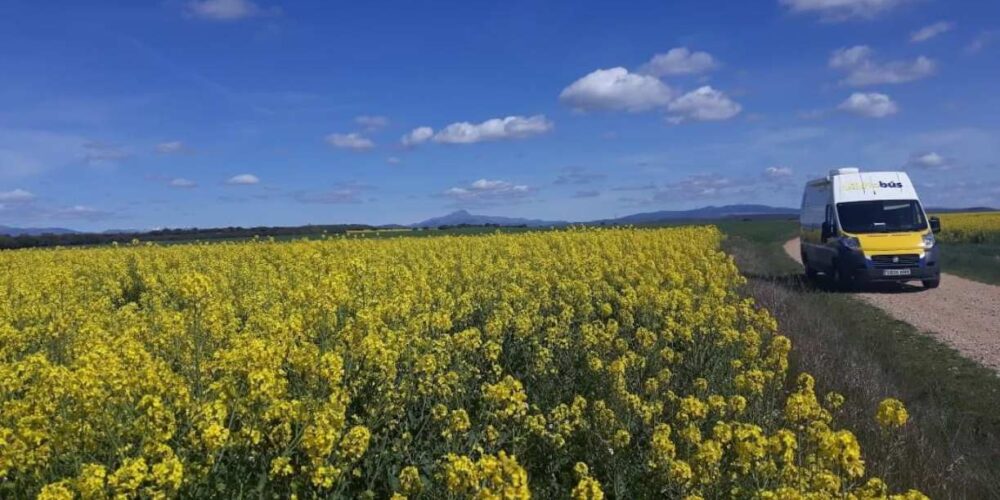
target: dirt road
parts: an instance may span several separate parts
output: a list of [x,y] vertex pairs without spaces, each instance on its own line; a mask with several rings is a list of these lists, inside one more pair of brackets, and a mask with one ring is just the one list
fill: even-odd
[[[968,357],[1000,372],[1000,287],[976,282],[948,274],[942,274],[940,287],[936,289],[923,289],[919,284],[868,291],[853,294],[863,300],[884,310],[897,319],[904,321],[938,338]],[[799,242],[797,238],[787,242],[784,246],[786,253],[795,260],[800,262]]]

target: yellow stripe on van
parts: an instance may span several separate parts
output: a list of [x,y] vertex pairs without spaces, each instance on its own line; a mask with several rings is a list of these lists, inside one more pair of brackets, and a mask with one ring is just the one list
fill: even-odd
[[926,231],[921,231],[917,232],[878,233],[862,234],[850,234],[859,240],[861,245],[861,249],[866,256],[887,254],[914,253],[923,255],[924,251],[922,237]]

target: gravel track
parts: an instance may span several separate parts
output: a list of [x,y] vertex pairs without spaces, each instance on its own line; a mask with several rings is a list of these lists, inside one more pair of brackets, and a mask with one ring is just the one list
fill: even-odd
[[[924,289],[919,285],[881,286],[875,289],[851,294],[882,309],[898,320],[904,321],[946,343],[967,357],[1000,372],[1000,287],[976,282],[942,272],[940,287],[936,289]],[[785,243],[785,252],[796,261],[800,262],[799,240],[795,238]]]

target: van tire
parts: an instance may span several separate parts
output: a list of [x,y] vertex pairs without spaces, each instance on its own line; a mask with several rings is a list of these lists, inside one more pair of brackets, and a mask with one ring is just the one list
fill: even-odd
[[939,287],[940,283],[940,277],[936,278],[927,280],[922,280],[922,284],[924,288],[930,289],[934,289]]
[[803,250],[801,253],[801,260],[803,264],[806,278],[810,281],[815,281],[818,276],[818,270],[811,266],[809,262],[805,252]]
[[814,268],[806,264],[805,267],[805,275],[808,281],[815,281],[818,277],[818,271]]
[[853,285],[852,281],[847,279],[843,274],[838,263],[834,261],[829,274],[829,279],[834,290],[841,291],[850,291]]

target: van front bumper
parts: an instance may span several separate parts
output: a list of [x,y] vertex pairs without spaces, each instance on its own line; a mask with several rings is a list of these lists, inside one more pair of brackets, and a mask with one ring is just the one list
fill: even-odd
[[[926,251],[915,265],[896,265],[881,266],[877,265],[861,251],[842,251],[840,258],[842,276],[849,276],[855,281],[860,283],[879,282],[902,282],[918,280],[927,280],[940,279],[940,269],[938,255],[938,246]],[[900,254],[912,254],[916,251],[901,251]],[[902,270],[909,271],[909,274],[898,274]]]

